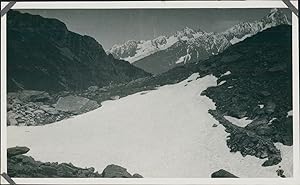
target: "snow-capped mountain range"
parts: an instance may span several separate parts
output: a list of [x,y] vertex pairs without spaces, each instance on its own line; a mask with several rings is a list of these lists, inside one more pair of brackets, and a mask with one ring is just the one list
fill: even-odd
[[112,54],[116,58],[125,60],[142,69],[153,74],[158,74],[166,71],[177,65],[181,65],[190,62],[204,60],[223,51],[230,46],[256,34],[257,33],[269,28],[283,24],[291,24],[286,15],[280,9],[272,9],[269,13],[261,19],[253,22],[242,22],[220,33],[206,32],[200,29],[196,30],[186,27],[183,29],[170,36],[160,36],[151,40],[142,40],[140,41],[130,40],[122,44],[114,45],[108,52]]

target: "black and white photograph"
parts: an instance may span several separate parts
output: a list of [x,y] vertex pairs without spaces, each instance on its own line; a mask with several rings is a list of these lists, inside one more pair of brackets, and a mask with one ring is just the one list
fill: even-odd
[[293,65],[292,12],[287,8],[154,8],[126,9],[48,9],[10,9],[6,15],[6,86],[7,174],[13,178],[280,178],[294,178],[293,142]]

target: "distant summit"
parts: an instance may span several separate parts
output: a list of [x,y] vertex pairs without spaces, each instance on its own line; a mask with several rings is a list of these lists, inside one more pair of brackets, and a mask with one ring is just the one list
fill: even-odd
[[174,35],[168,36],[160,36],[152,40],[142,41],[128,41],[123,44],[114,45],[109,51],[115,58],[125,60],[144,70],[153,74],[159,74],[169,70],[175,66],[184,64],[188,62],[196,62],[207,59],[212,55],[216,55],[222,52],[230,46],[256,34],[268,28],[284,24],[291,24],[285,14],[279,9],[272,9],[269,13],[261,19],[253,22],[242,22],[220,33],[206,32],[200,29],[194,30],[188,27],[186,27],[178,31]]

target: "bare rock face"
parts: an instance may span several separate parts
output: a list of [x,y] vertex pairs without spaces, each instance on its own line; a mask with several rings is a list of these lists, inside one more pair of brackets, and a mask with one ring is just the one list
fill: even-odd
[[8,175],[11,177],[27,177],[32,178],[36,177],[41,178],[49,177],[47,178],[62,177],[80,177],[84,178],[91,177],[103,177],[93,168],[80,168],[75,166],[70,163],[66,163],[48,162],[42,162],[34,160],[32,157],[24,155],[30,150],[26,147],[14,147],[12,148],[8,148],[7,151],[8,157],[7,161]]
[[18,147],[8,148],[7,151],[7,156],[9,157],[18,156],[16,155],[26,154],[30,149],[26,147],[20,147],[16,146]]
[[36,102],[42,102],[47,101],[51,99],[50,95],[46,92],[44,91],[28,90],[23,90],[23,92],[22,90],[20,94],[19,92],[19,99],[23,101]]
[[10,110],[7,114],[7,124],[10,125],[15,126],[13,125],[18,125],[18,123],[16,119],[17,116],[19,116],[15,113],[11,111]]
[[56,104],[55,109],[60,111],[69,112],[76,114],[84,113],[95,109],[99,107],[99,105],[96,101],[90,100],[87,98],[82,97],[78,96],[69,95],[69,96],[59,98]]
[[139,174],[136,173],[131,176],[134,178],[143,178],[143,176]]
[[223,169],[221,169],[211,174],[211,177],[214,178],[238,178],[238,177]]
[[117,165],[111,164],[106,167],[102,173],[102,176],[105,178],[131,178],[132,176],[128,171],[127,173],[127,169]]

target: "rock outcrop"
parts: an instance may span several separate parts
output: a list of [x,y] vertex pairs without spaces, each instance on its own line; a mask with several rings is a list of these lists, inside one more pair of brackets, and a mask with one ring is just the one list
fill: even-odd
[[65,93],[50,95],[48,93],[41,91],[32,91],[26,90],[12,93],[8,93],[7,98],[7,125],[12,126],[16,126],[20,125],[27,126],[32,126],[43,125],[59,121],[71,117],[71,116],[81,114],[95,109],[100,106],[97,102],[81,96],[65,94]]
[[103,171],[102,173],[102,177],[107,178],[144,178],[141,175],[137,174],[131,175],[128,171],[127,173],[127,169],[117,165],[111,164],[113,165],[108,165]]
[[221,113],[215,110],[210,110],[210,114],[212,114],[216,120],[226,128],[226,131],[230,133],[230,135],[227,141],[227,144],[231,152],[235,152],[239,151],[243,156],[250,155],[263,159],[268,158],[261,166],[269,166],[278,164],[282,160],[280,150],[277,149],[274,144],[269,138],[263,137],[253,131],[239,127],[226,120]]
[[20,147],[16,146],[18,147],[8,148],[7,151],[7,157],[12,157],[23,154],[26,154],[30,149],[26,147]]
[[223,169],[221,169],[211,174],[211,177],[214,178],[238,178],[238,177]]
[[45,162],[36,161],[32,157],[24,155],[30,150],[26,147],[14,147],[7,149],[7,155],[8,157],[7,162],[8,174],[10,177],[31,178],[59,178],[57,177],[66,178],[78,178],[76,177],[83,178],[142,178],[142,176],[138,174],[131,175],[125,168],[115,165],[110,165],[105,168],[102,174],[99,174],[93,167],[87,168],[83,168],[77,167],[70,163]]
[[79,114],[87,112],[95,109],[99,107],[98,103],[96,101],[90,100],[87,98],[76,96],[69,95],[69,96],[64,97],[60,97],[57,102],[55,106],[55,109],[59,111],[68,112],[75,114]]

